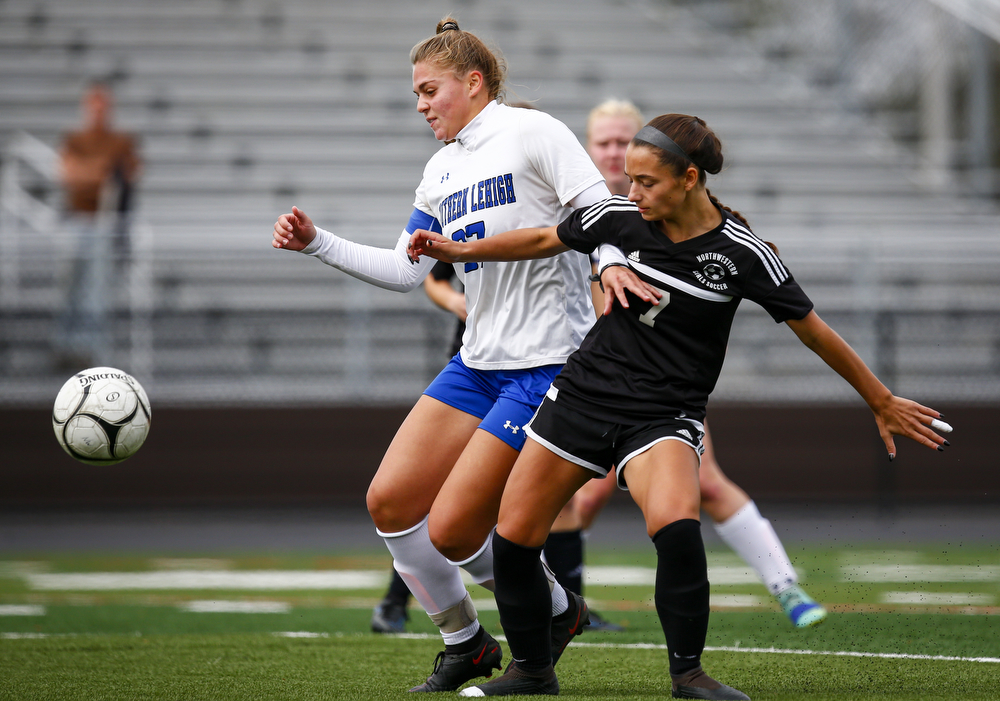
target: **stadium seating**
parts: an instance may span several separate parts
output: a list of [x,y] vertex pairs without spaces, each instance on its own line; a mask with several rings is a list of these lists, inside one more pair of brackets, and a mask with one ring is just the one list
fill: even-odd
[[[269,248],[274,219],[296,203],[326,228],[371,245],[391,246],[406,220],[423,164],[438,146],[414,109],[407,52],[451,9],[467,27],[502,47],[510,67],[510,100],[528,100],[566,122],[581,138],[588,109],[609,95],[632,99],[648,114],[687,112],[704,117],[723,139],[728,166],[709,186],[720,199],[746,215],[759,234],[779,245],[783,258],[829,320],[897,391],[932,399],[976,400],[997,395],[1000,339],[1000,218],[987,203],[920,186],[914,159],[863,116],[842,110],[836,95],[771,70],[752,45],[718,33],[681,8],[664,3],[536,0],[532,3],[422,2],[329,3],[318,0],[179,0],[166,4],[118,0],[7,0],[0,5],[0,144],[24,131],[56,149],[61,131],[76,125],[79,94],[88,77],[109,76],[116,87],[118,125],[141,136],[144,164],[131,267],[123,264],[114,317],[115,364],[134,370],[158,402],[177,405],[293,403],[411,402],[444,360],[452,322],[419,292],[403,296],[364,285],[309,259]],[[51,221],[45,228],[8,208],[0,236],[7,256],[0,336],[0,404],[46,404],[67,372],[52,361],[53,328],[64,294],[61,282],[74,242]],[[739,315],[717,400],[840,401],[853,397],[852,390],[749,302]],[[56,207],[58,189],[38,178],[27,189]]]

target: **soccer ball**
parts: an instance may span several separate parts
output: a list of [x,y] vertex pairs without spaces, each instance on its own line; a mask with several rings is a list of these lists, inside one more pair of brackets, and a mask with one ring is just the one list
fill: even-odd
[[56,397],[52,417],[53,427],[58,442],[69,455],[84,463],[94,465],[111,465],[122,461],[137,452],[148,435],[151,417],[150,403],[144,390],[134,377],[118,369],[106,367],[95,367],[78,373],[66,381]]

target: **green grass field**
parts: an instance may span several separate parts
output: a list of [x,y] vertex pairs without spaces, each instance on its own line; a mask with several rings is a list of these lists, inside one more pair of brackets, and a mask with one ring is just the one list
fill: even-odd
[[[424,613],[411,608],[410,636],[381,636],[368,632],[370,613],[387,580],[388,556],[383,553],[349,553],[341,555],[179,556],[45,556],[25,554],[0,561],[0,699],[411,699],[405,691],[428,675],[441,644]],[[728,552],[710,552],[713,610],[704,665],[711,674],[748,693],[754,699],[918,700],[964,698],[1000,700],[1000,548],[969,549],[951,546],[890,550],[875,548],[813,548],[790,553],[803,574],[805,587],[831,610],[830,619],[817,629],[796,632],[745,567]],[[651,603],[653,552],[590,551],[588,601],[606,617],[627,626],[624,633],[585,633],[564,656],[558,667],[562,696],[583,699],[647,699],[671,697],[663,637]],[[501,632],[487,591],[472,587],[484,623],[495,635]]]

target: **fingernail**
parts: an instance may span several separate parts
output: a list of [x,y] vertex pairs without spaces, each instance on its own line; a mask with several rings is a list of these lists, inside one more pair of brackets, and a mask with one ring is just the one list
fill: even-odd
[[944,452],[944,446],[940,445],[936,447],[939,452]]
[[943,418],[944,416],[944,414],[939,412],[939,414],[938,418]]
[[891,453],[890,453],[888,457],[888,458],[891,463],[894,459],[895,455]]
[[945,440],[943,444],[944,446],[949,447],[950,447],[950,442],[946,440]]

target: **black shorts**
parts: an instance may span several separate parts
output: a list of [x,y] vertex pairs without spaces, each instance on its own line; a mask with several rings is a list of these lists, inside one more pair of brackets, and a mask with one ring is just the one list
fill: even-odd
[[678,440],[690,446],[700,458],[703,452],[704,424],[681,414],[658,418],[639,424],[623,424],[594,419],[556,402],[557,390],[550,388],[534,416],[525,428],[525,432],[535,441],[566,460],[597,473],[600,478],[605,478],[612,467],[617,466],[617,480],[619,488],[628,490],[623,476],[628,461],[661,441]]

